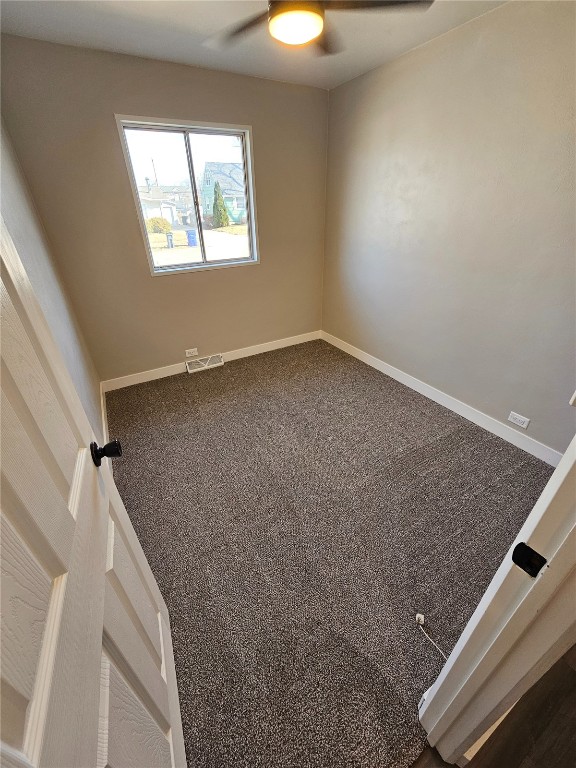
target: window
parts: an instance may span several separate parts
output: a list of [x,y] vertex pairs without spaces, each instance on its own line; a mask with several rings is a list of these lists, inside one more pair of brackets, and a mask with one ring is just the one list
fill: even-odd
[[258,262],[253,189],[251,174],[250,129],[245,127],[159,124],[133,119],[118,118],[134,193],[138,208],[152,273],[161,274]]

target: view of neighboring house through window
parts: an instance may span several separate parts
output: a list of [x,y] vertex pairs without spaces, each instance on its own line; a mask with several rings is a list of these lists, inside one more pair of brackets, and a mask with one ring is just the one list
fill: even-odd
[[153,273],[183,270],[228,264],[257,261],[253,213],[249,157],[249,133],[244,130],[142,125],[129,122],[122,122],[132,173],[132,179],[138,201]]

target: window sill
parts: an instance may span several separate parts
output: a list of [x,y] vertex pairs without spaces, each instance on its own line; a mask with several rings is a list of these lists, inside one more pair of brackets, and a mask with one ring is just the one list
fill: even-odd
[[216,262],[199,263],[187,265],[179,265],[172,267],[157,267],[151,266],[151,273],[154,277],[159,276],[216,269],[241,266],[256,265],[260,263],[259,259],[244,259],[242,260],[231,260]]

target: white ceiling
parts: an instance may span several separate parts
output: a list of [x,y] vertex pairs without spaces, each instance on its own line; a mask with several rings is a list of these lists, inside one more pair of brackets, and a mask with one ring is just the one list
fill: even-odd
[[112,51],[326,88],[333,88],[503,4],[503,0],[438,0],[425,12],[409,10],[378,11],[328,12],[327,16],[344,44],[346,50],[334,56],[319,57],[306,47],[294,49],[284,47],[271,39],[265,26],[247,35],[232,47],[223,48],[217,44],[221,31],[267,9],[267,0],[69,0],[4,0],[1,4],[2,32],[72,45]]

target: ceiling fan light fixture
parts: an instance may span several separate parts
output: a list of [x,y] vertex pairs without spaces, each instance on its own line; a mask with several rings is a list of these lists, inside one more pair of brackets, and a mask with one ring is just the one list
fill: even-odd
[[269,13],[269,29],[271,36],[280,41],[289,45],[303,45],[318,37],[322,32],[324,24],[323,11],[321,6],[311,2],[289,2],[284,0],[280,2],[271,2]]

